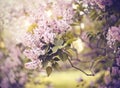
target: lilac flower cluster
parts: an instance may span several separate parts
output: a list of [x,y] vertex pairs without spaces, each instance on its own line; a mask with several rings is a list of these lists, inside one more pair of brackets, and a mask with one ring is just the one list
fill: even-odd
[[104,87],[111,88],[119,88],[120,86],[120,79],[119,81],[120,75],[120,57],[119,55],[116,59],[115,57],[115,62],[113,62],[113,66],[109,69],[110,75],[108,75],[104,77],[105,81],[105,84],[107,84],[102,87],[99,88],[106,88]]
[[100,8],[103,9],[107,6],[111,6],[113,4],[113,0],[84,0],[85,3],[92,5],[96,5]]
[[110,47],[112,48],[112,47],[116,41],[119,41],[120,43],[120,27],[112,26],[113,27],[109,28],[107,35],[107,38],[108,42],[107,42]]
[[0,87],[3,88],[22,88],[26,82],[27,80],[27,73],[22,70],[23,66],[23,63],[21,58],[20,57],[22,54],[19,48],[20,47],[17,47],[12,44],[12,46],[10,47],[6,47],[8,48],[7,52],[8,50],[8,53],[3,53],[3,55],[0,59],[1,59],[0,70]]
[[[26,29],[27,27],[27,23],[28,13],[29,15],[28,6],[31,10],[33,7],[31,3],[32,2],[35,2],[35,0],[30,0],[32,1],[30,2],[26,0],[7,0],[0,0],[0,33],[0,43],[3,42],[4,42],[3,47],[0,46],[0,88],[23,88],[25,83],[27,82],[27,79],[28,75],[26,71],[24,71],[24,65],[22,57],[23,56],[19,47],[15,45],[17,40],[17,42],[20,42],[20,39],[19,39],[22,34],[22,29]],[[26,5],[26,4],[27,4],[27,8]]]
[[112,0],[94,0],[94,2],[102,9],[106,7],[104,6],[111,6],[113,2]]
[[116,62],[118,63],[116,63],[119,67],[120,65],[120,55],[117,59],[116,57]]
[[66,32],[67,31],[71,30],[72,28],[70,24],[72,23],[72,19],[74,14],[73,7],[72,9],[72,0],[71,1],[71,2],[65,1],[57,0],[53,2],[51,1],[45,1],[44,3],[40,4],[40,6],[37,10],[33,11],[32,10],[31,21],[31,26],[35,25],[33,26],[35,27],[31,29],[30,32],[27,32],[24,38],[24,40],[23,44],[29,48],[24,51],[24,55],[31,59],[32,62],[26,63],[26,68],[33,69],[35,69],[40,66],[41,68],[41,61],[39,61],[38,57],[45,54],[45,50],[41,48],[45,45],[48,44],[52,43],[51,44],[55,43],[54,42],[54,40],[57,35],[60,35]]

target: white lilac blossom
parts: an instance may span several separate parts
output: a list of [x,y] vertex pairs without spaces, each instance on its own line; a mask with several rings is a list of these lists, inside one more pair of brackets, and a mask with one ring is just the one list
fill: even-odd
[[24,39],[24,40],[23,44],[29,48],[24,51],[25,56],[27,56],[27,58],[31,59],[32,62],[29,62],[25,64],[26,68],[31,69],[36,69],[37,67],[41,67],[41,61],[37,58],[41,55],[44,55],[46,50],[42,49],[42,47],[47,44],[53,44],[55,39],[57,35],[65,33],[67,31],[71,30],[72,28],[70,24],[73,22],[72,17],[73,19],[74,12],[72,6],[72,0],[69,2],[65,0],[63,1],[59,0],[53,1],[48,0],[50,1],[45,1],[44,3],[40,4],[40,6],[37,10],[33,10],[30,17],[31,17],[30,21],[31,25],[30,30],[29,28],[27,29],[31,31],[26,32]]
[[107,42],[110,47],[112,47],[116,41],[119,41],[120,43],[120,27],[112,26],[113,27],[109,28],[107,35],[107,38],[108,42]]

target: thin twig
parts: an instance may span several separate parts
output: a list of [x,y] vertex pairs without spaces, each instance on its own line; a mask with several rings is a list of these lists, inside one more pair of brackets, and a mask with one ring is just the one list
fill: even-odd
[[[84,71],[81,69],[73,65],[73,64],[70,59],[71,58],[73,57],[67,52],[68,51],[63,50],[65,53],[69,55],[69,56],[68,60],[71,66],[76,69],[84,73],[85,75],[90,76],[94,76],[96,74],[93,73],[89,74]],[[77,55],[77,57],[78,57],[78,56]]]
[[93,72],[92,74],[90,74],[86,73],[86,72],[79,68],[73,65],[73,64],[69,58],[68,60],[72,67],[84,73],[85,75],[90,76],[94,76]]

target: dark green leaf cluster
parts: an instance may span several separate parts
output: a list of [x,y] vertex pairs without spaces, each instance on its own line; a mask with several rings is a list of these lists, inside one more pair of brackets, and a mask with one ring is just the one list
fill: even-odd
[[42,65],[45,69],[46,67],[46,71],[48,75],[49,76],[52,71],[52,69],[58,70],[60,69],[59,65],[59,61],[64,61],[68,60],[71,55],[72,57],[72,53],[70,53],[75,51],[71,50],[73,49],[69,50],[71,47],[71,43],[77,39],[75,38],[73,33],[71,32],[66,32],[66,33],[62,35],[58,35],[55,39],[53,45],[52,43],[44,45],[44,46],[41,48],[46,50],[44,51],[46,51],[44,55],[40,55],[39,58],[41,62],[42,60]]

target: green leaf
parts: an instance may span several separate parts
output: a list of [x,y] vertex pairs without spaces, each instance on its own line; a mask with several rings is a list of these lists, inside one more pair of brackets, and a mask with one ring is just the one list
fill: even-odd
[[68,32],[65,36],[69,38],[73,38],[74,36],[75,35],[71,32]]
[[46,69],[47,75],[48,77],[52,72],[52,67],[48,66]]
[[44,69],[48,64],[48,61],[46,60],[42,62],[42,65]]
[[101,60],[105,59],[107,57],[105,56],[101,56],[101,55],[97,57],[96,60],[100,61]]
[[53,57],[54,62],[55,61],[59,61],[60,60],[59,56],[54,56],[56,57]]
[[70,48],[68,49],[67,50],[67,51],[70,55],[75,56],[76,55],[76,51],[74,49]]
[[61,49],[65,47],[66,46],[63,46],[61,44],[54,46],[52,49],[52,53],[55,53],[59,50],[57,49]]
[[75,37],[73,33],[74,32],[68,32],[64,34],[63,35],[62,37],[64,41],[66,41]]
[[72,39],[67,40],[65,44],[62,46],[64,47],[70,44],[74,41],[76,40],[76,38],[72,38]]
[[59,56],[62,61],[66,61],[68,59],[68,55],[66,53],[62,52],[58,54],[60,55]]
[[56,62],[52,64],[52,66],[55,70],[59,70],[60,68],[58,63]]
[[56,53],[59,48],[59,46],[56,46],[52,48],[52,53]]
[[62,46],[62,45],[64,41],[61,39],[58,40],[57,38],[54,42],[56,46]]

